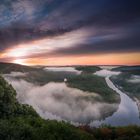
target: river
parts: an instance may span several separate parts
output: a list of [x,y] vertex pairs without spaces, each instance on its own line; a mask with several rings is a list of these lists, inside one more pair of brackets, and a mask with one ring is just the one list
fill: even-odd
[[135,102],[124,93],[117,88],[112,82],[109,78],[110,78],[111,75],[110,75],[105,78],[105,79],[109,87],[114,90],[119,94],[120,94],[121,101],[118,109],[112,116],[108,117],[104,120],[98,121],[94,121],[89,125],[94,126],[100,126],[101,124],[105,124],[115,126],[119,126],[132,125],[136,124],[136,125],[140,124],[140,121],[138,108],[136,102]]
[[[88,103],[89,102],[84,103],[86,106],[87,110],[81,111],[80,111],[83,104],[79,99],[78,105],[76,99],[77,95],[82,96],[86,94],[84,92],[77,89],[68,88],[64,83],[50,83],[43,86],[37,86],[33,84],[23,80],[18,81],[13,78],[18,75],[23,76],[24,73],[13,73],[9,75],[4,75],[7,81],[11,83],[16,90],[18,94],[17,98],[18,98],[20,102],[25,103],[32,105],[41,116],[46,119],[54,119],[61,120],[61,117],[67,117],[67,120],[77,121],[82,120],[82,122],[88,118],[94,118],[97,113],[97,117],[99,113],[99,108],[101,104],[96,105],[98,104],[93,105]],[[119,94],[121,99],[118,109],[113,115],[108,117],[103,120],[91,121],[90,126],[98,126],[102,124],[106,124],[114,126],[121,126],[133,124],[140,124],[139,113],[138,108],[135,102],[124,93],[117,88],[112,82],[109,78],[113,75],[117,75],[121,72],[114,72],[110,70],[106,70],[104,69],[93,74],[104,77],[108,86]],[[57,115],[48,114],[48,110],[49,110],[56,113],[53,114],[58,114],[57,116],[60,116],[60,118],[55,116]],[[106,109],[106,105],[102,104],[105,109]],[[14,76],[8,78],[7,76]],[[73,108],[71,108],[71,105],[73,105]],[[63,112],[60,114],[58,113]],[[47,90],[47,95],[46,93]],[[67,107],[66,109],[64,108]]]

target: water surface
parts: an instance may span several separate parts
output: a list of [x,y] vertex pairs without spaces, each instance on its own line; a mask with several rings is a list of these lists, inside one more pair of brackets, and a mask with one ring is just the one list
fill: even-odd
[[114,90],[119,94],[120,94],[121,101],[118,109],[112,116],[108,117],[104,120],[98,121],[94,121],[89,125],[94,126],[98,126],[102,124],[106,124],[114,126],[118,126],[133,125],[135,124],[138,125],[140,124],[139,113],[138,108],[136,102],[135,102],[124,93],[117,88],[112,82],[109,78],[111,75],[110,75],[105,78],[107,83],[110,88]]

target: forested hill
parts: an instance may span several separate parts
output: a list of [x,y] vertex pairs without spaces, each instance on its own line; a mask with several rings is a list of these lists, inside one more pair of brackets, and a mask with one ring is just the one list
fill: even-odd
[[38,116],[36,112],[33,109],[33,108],[27,105],[22,105],[17,102],[16,97],[16,93],[12,86],[7,83],[1,76],[0,79],[0,140],[94,140],[93,136],[92,136],[86,132],[69,124],[62,122],[44,120]]
[[91,128],[84,126],[78,127],[78,128],[64,122],[60,122],[47,120],[42,119],[34,110],[33,108],[27,105],[20,105],[16,99],[16,93],[12,86],[10,85],[0,76],[0,140],[140,140],[140,127],[136,126],[118,127],[103,126],[99,128]]
[[119,67],[111,69],[114,71],[119,71],[127,73],[132,74],[140,75],[140,66],[121,66]]
[[27,72],[36,70],[37,68],[32,67],[18,64],[10,63],[8,63],[0,62],[0,73],[9,73],[13,71],[17,72],[15,71],[22,72]]

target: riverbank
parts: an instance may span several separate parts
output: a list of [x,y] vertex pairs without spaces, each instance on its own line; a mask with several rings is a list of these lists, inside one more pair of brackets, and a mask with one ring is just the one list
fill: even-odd
[[109,75],[107,78],[106,76],[106,81],[109,87],[114,90],[119,94],[120,94],[121,100],[121,102],[118,109],[113,115],[109,117],[104,120],[99,121],[95,121],[91,123],[91,127],[95,126],[99,126],[103,124],[105,124],[113,126],[121,126],[134,125],[138,125],[140,124],[139,113],[137,105],[131,98],[121,91],[115,86],[109,78],[111,77]]

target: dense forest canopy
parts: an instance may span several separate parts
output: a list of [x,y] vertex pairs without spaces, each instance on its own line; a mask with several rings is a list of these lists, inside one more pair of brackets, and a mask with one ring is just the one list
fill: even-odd
[[140,138],[140,127],[136,126],[118,127],[104,126],[106,125],[99,127],[101,128],[90,128],[87,126],[82,126],[76,127],[64,122],[60,122],[47,120],[42,119],[34,110],[33,108],[27,105],[23,105],[18,103],[16,99],[16,92],[1,76],[0,79],[0,139],[3,140],[95,140],[139,140]]

